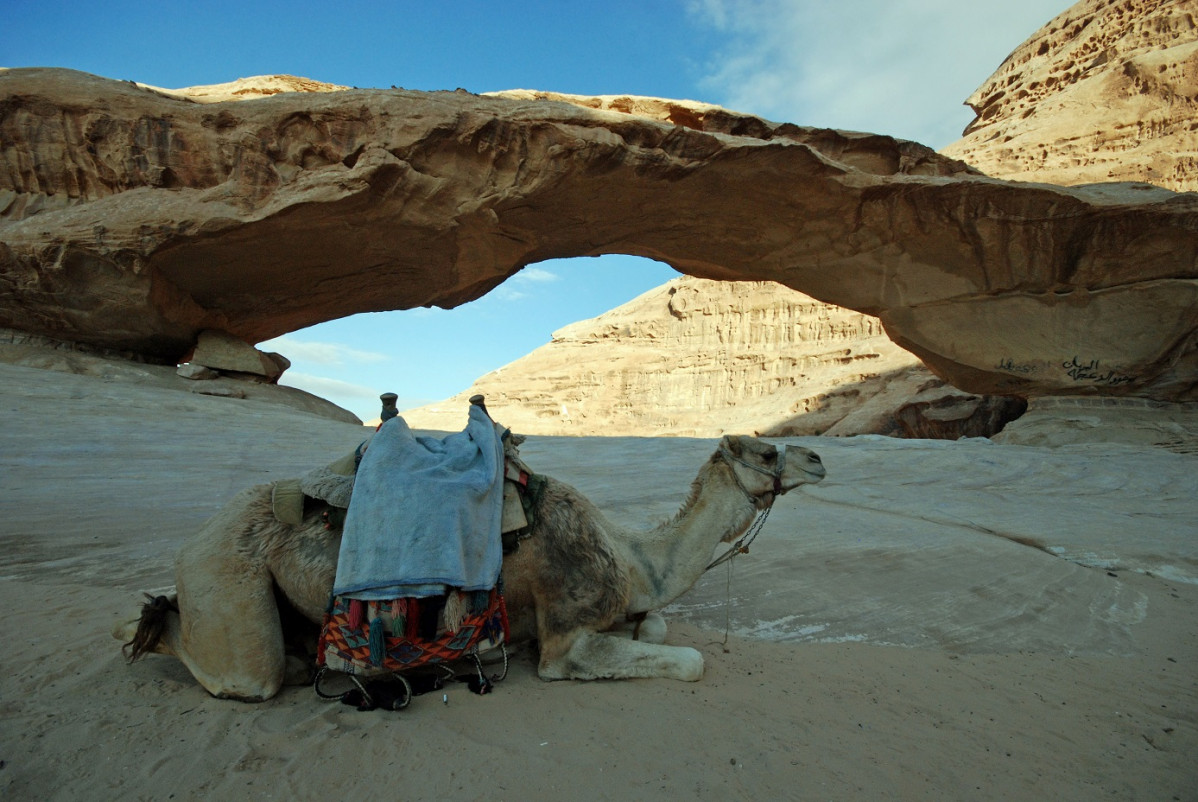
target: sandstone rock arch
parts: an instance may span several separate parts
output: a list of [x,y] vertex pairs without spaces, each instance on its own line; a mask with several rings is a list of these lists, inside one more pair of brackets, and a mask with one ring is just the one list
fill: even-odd
[[277,94],[248,102],[207,104],[173,93],[63,70],[0,71],[0,136],[6,142],[0,176],[0,326],[173,360],[185,355],[200,330],[217,328],[254,342],[354,312],[458,304],[480,296],[526,265],[556,257],[623,253],[654,258],[690,275],[716,279],[774,280],[826,301],[879,316],[893,338],[958,387],[977,393],[1132,394],[1167,400],[1193,399],[1198,363],[1198,197],[1133,183],[1069,188],[994,180],[918,144],[880,136],[778,124],[702,104],[641,98],[582,98],[513,91],[495,96],[380,90]]

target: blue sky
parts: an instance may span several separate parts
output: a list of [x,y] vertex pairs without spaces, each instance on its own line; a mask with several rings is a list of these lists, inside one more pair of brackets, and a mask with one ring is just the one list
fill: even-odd
[[[291,74],[349,86],[430,90],[463,88],[475,92],[522,88],[582,94],[633,94],[699,100],[781,121],[891,134],[940,148],[955,140],[973,115],[962,103],[1024,39],[1071,4],[1065,0],[654,0],[594,2],[307,2],[206,1],[108,2],[5,0],[0,19],[0,66],[57,66],[169,88],[218,83],[261,74]],[[337,402],[365,419],[377,416],[379,393],[395,391],[403,408],[438,400],[465,389],[476,378],[548,342],[553,330],[620,305],[676,275],[668,266],[629,256],[548,261],[525,269],[485,298],[454,310],[424,309],[360,315],[315,326],[260,345],[288,356],[294,364],[282,380]]]

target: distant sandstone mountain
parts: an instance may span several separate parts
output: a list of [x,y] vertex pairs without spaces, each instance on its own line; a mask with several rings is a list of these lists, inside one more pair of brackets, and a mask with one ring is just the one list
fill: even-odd
[[1060,14],[1019,46],[966,102],[977,114],[962,139],[941,151],[998,178],[1069,185],[1116,181],[1143,181],[1179,192],[1198,191],[1198,7],[1192,0],[1083,0]]
[[[959,394],[934,377],[913,355],[890,342],[876,318],[827,304],[771,282],[720,282],[682,276],[596,318],[575,323],[553,333],[551,342],[514,362],[477,380],[469,390],[443,402],[402,413],[414,427],[448,430],[461,429],[468,397],[482,393],[496,419],[524,434],[620,436],[715,436],[728,432],[788,435],[873,433],[928,437],[948,421],[954,437],[962,433],[963,419],[994,431],[989,400]],[[1008,414],[1008,404],[999,401],[998,415]]]

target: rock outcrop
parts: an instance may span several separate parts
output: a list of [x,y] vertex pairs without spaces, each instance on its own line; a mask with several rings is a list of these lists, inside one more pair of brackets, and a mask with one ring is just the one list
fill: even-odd
[[1184,454],[1198,455],[1198,403],[1166,403],[1134,398],[1039,397],[1029,400],[1027,411],[992,438],[997,442],[1014,445],[1054,447],[1079,443],[1118,443],[1159,448]]
[[[207,396],[246,400],[267,410],[272,406],[291,409],[346,423],[362,425],[357,416],[325,399],[299,389],[261,381],[246,381],[247,374],[214,371],[198,365],[170,366],[151,364],[131,358],[129,354],[112,353],[74,343],[68,343],[22,332],[0,329],[0,366],[11,365],[20,369],[71,374],[98,380],[89,394],[63,396],[61,415],[65,421],[79,416],[102,417],[113,414],[114,392],[118,394],[124,391],[110,389],[118,386],[161,389]],[[177,409],[174,404],[154,412],[156,419],[170,419]],[[52,384],[58,380],[47,378],[37,381]],[[71,379],[60,380],[69,384]]]
[[966,102],[978,115],[965,131],[965,137],[942,152],[965,161],[994,177],[1068,185],[1115,181],[1144,181],[1176,191],[1198,191],[1198,12],[1194,0],[1082,0],[1060,14],[1023,43]]
[[249,100],[285,93],[303,92],[308,93],[340,92],[351,88],[346,86],[327,83],[290,75],[271,75],[239,79],[235,81],[220,84],[197,86],[174,90],[141,84],[137,86],[168,96],[191,100],[201,103],[215,103],[228,101]]
[[230,335],[220,331],[207,330],[200,332],[194,352],[186,359],[188,364],[227,373],[239,374],[276,383],[280,377],[290,366],[290,362],[282,354],[263,352]]
[[1184,401],[1198,394],[1198,197],[1140,185],[1063,188],[993,180],[915,143],[885,137],[777,124],[700,103],[627,98],[589,99],[368,90],[278,94],[241,102],[200,103],[132,84],[61,70],[0,71],[0,326],[178,361],[206,328],[227,331],[250,343],[359,311],[459,304],[482,295],[527,264],[555,257],[624,253],[652,257],[699,278],[774,280],[819,299],[879,317],[889,336],[959,388],[976,393],[1116,394]]
[[443,402],[402,412],[412,426],[445,430],[459,430],[470,395],[483,394],[499,420],[525,434],[618,436],[671,435],[713,437],[729,432],[754,432],[771,436],[868,433],[947,438],[994,434],[1015,414],[1001,399],[982,399],[948,388],[911,354],[890,342],[876,318],[824,303],[771,282],[721,282],[682,276],[594,319],[578,322],[553,333],[551,342],[515,362],[478,379],[469,389]]

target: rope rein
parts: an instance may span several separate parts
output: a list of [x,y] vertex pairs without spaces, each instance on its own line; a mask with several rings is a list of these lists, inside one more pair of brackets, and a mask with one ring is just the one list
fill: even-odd
[[781,477],[785,468],[785,447],[779,452],[776,470],[771,471],[750,463],[734,455],[725,447],[721,446],[720,453],[732,471],[732,475],[738,486],[756,507],[759,499],[746,488],[730,463],[737,463],[752,470],[772,477],[774,481],[773,496],[765,509],[758,509],[746,532],[723,554],[711,562],[704,570],[707,571],[721,564],[727,563],[725,611],[725,632],[721,645],[724,653],[729,653],[728,643],[731,626],[731,592],[733,559],[740,554],[747,554],[750,546],[764,526],[777,496],[782,494]]
[[[720,454],[727,463],[737,463],[754,471],[772,477],[774,481],[774,496],[765,508],[758,510],[747,531],[723,554],[714,560],[706,567],[705,571],[731,560],[737,555],[747,553],[750,545],[763,528],[772,508],[774,499],[781,494],[781,477],[785,467],[785,448],[779,452],[776,470],[772,471],[751,463],[734,455],[725,447],[721,445]],[[738,486],[755,505],[760,499],[747,489],[733,467],[732,474]]]
[[745,534],[739,539],[722,555],[711,562],[705,569],[706,571],[731,560],[738,555],[748,553],[751,544],[763,527],[772,509],[772,505],[758,513]]

